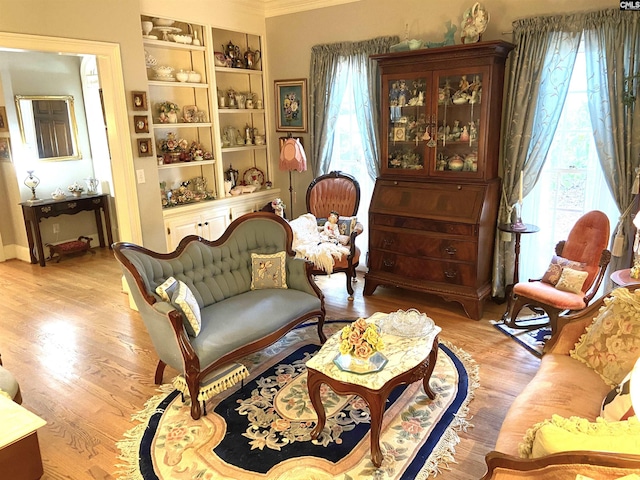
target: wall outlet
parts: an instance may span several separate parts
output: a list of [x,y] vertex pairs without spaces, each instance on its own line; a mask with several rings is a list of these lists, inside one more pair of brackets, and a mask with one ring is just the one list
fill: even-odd
[[55,223],[53,225],[53,232],[54,234],[58,234],[60,230],[59,224]]
[[141,184],[145,183],[145,177],[144,170],[142,169],[138,169],[137,171],[136,169],[137,181],[140,185]]

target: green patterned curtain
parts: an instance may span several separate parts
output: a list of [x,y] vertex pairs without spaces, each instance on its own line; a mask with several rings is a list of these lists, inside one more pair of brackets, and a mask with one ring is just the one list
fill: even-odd
[[613,256],[608,270],[613,271],[629,267],[631,259],[634,230],[632,221],[638,207],[635,203],[632,188],[640,161],[640,108],[637,108],[638,84],[640,69],[640,13],[611,9],[586,14],[584,32],[589,110],[598,156],[608,185],[622,215],[613,231],[624,237],[626,246],[619,256]]
[[[561,115],[579,45],[581,29],[575,16],[554,16],[519,20],[513,23],[515,49],[511,57],[507,94],[504,115],[506,125],[503,145],[503,170],[502,193],[498,216],[498,223],[508,223],[512,221],[513,206],[518,200],[520,173],[523,172],[523,196],[531,191],[538,179]],[[505,241],[497,230],[494,252],[493,285],[492,294],[498,297],[504,297],[506,284],[511,282],[514,269],[514,247],[513,234],[510,241]]]
[[[310,132],[311,156],[310,161],[315,177],[329,172],[335,127],[344,94],[353,94],[367,167],[370,176],[375,179],[378,171],[379,145],[379,79],[377,63],[369,59],[370,55],[388,52],[391,45],[399,42],[399,36],[389,36],[358,42],[344,42],[313,46],[311,54],[310,77]],[[352,76],[353,90],[348,92],[348,70]]]

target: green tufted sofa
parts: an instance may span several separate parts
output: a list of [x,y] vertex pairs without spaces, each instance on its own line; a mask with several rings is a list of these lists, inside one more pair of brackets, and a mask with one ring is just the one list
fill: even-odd
[[[169,365],[184,375],[191,398],[191,416],[197,420],[202,414],[201,402],[196,401],[200,385],[207,375],[224,365],[265,347],[279,339],[297,324],[312,318],[318,318],[318,333],[321,343],[326,340],[323,330],[325,312],[323,295],[311,277],[311,265],[301,259],[295,259],[295,252],[291,249],[293,234],[287,221],[272,213],[258,212],[245,215],[235,220],[217,241],[209,241],[197,236],[186,236],[173,253],[161,254],[130,243],[117,242],[113,245],[114,255],[121,264],[132,296],[148,331],[159,358],[155,376],[156,385],[161,383],[165,367]],[[188,334],[182,312],[156,294],[156,287],[172,276],[186,283],[196,298],[202,318],[201,332],[195,337]],[[286,251],[286,289],[251,290],[251,253],[271,254]]]

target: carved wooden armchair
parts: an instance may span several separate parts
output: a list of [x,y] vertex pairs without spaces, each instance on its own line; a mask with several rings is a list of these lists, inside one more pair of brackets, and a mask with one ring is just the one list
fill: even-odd
[[[560,241],[556,246],[556,256],[542,278],[514,284],[508,317],[504,323],[513,328],[531,329],[544,325],[547,321],[535,325],[519,323],[517,317],[523,307],[528,306],[535,311],[539,309],[546,312],[553,336],[565,323],[561,314],[579,311],[587,307],[599,289],[612,254],[607,248],[610,231],[609,218],[601,211],[591,211],[583,215],[572,228],[566,241]],[[576,271],[580,271],[580,276],[585,277],[581,286],[572,290],[570,283],[567,278]]]
[[[332,211],[338,212],[341,217],[352,217],[355,221],[360,202],[360,187],[358,181],[351,175],[338,171],[333,171],[313,179],[307,190],[306,199],[307,211],[312,214],[318,219],[327,219]],[[362,224],[356,221],[353,227],[346,233],[350,239],[346,245],[349,249],[349,254],[339,260],[334,260],[333,272],[344,272],[346,276],[346,285],[349,296],[348,300],[352,301],[354,291],[352,283],[356,281],[356,269],[359,264],[361,251],[356,245],[356,238],[363,230]],[[316,268],[312,272],[317,275],[327,274],[324,270]]]

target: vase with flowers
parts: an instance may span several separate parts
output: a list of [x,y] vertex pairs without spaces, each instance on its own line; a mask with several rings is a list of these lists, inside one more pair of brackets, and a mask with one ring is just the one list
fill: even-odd
[[175,163],[180,161],[180,155],[187,150],[188,142],[184,139],[180,139],[176,138],[176,134],[172,132],[168,132],[165,139],[160,140],[158,145],[159,149],[164,155],[164,163]]
[[179,107],[178,105],[170,101],[166,101],[159,104],[159,119],[160,123],[177,123]]
[[203,146],[199,143],[194,140],[188,148],[189,158],[190,160],[195,161],[209,160],[213,159],[213,155],[209,152],[205,150]]
[[76,182],[73,183],[73,184],[68,187],[68,189],[72,194],[72,195],[76,197],[80,197],[84,191],[84,187]]
[[368,323],[364,318],[360,318],[355,321],[341,330],[340,335],[339,354],[334,361],[337,366],[343,370],[355,373],[371,373],[381,370],[387,362],[386,357],[380,352],[384,347],[384,343],[381,337],[379,327],[373,323]]

